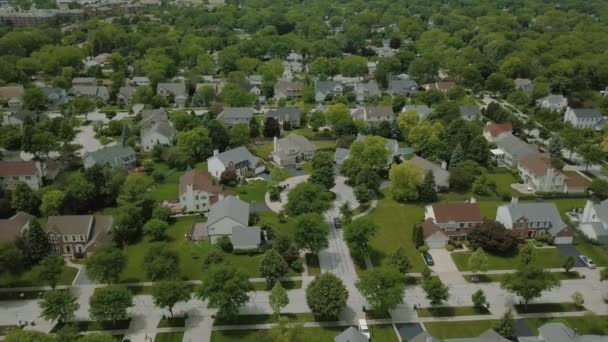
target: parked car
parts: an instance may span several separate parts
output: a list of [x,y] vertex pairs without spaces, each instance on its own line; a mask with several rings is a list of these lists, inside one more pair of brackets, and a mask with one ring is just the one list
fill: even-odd
[[431,255],[427,252],[428,253],[423,253],[423,258],[427,266],[432,266],[434,265],[434,261]]
[[367,323],[365,319],[359,319],[358,324],[358,328],[361,333],[365,336],[367,337],[368,341],[371,341],[371,336]]
[[342,228],[342,226],[340,218],[337,217],[333,219],[333,224],[336,229],[338,229]]
[[579,255],[579,258],[583,264],[587,267],[591,269],[594,269],[595,267],[595,265],[593,261],[589,258],[583,255]]

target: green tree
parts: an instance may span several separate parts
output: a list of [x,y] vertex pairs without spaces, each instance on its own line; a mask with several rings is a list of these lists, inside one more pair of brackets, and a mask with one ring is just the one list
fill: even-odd
[[41,310],[41,316],[48,320],[56,320],[60,323],[64,323],[73,320],[75,315],[75,311],[80,307],[77,297],[69,290],[52,290],[45,293],[39,303]]
[[167,222],[157,219],[152,218],[144,226],[144,233],[149,236],[152,241],[163,241],[166,237],[166,232],[169,227],[169,225]]
[[488,270],[489,262],[487,256],[481,247],[478,247],[476,251],[469,257],[468,264],[468,268],[472,271],[476,280],[478,278],[477,273],[480,272],[484,272]]
[[60,215],[61,211],[65,198],[65,193],[60,190],[50,190],[45,192],[42,198],[40,212],[45,216],[51,216]]
[[75,98],[70,102],[72,112],[76,115],[85,115],[85,121],[88,120],[88,113],[95,109],[95,105],[91,99],[83,96],[79,96]]
[[453,151],[450,160],[450,165],[457,165],[461,162],[465,160],[465,154],[463,149],[460,143],[459,143]]
[[537,253],[535,248],[533,244],[531,243],[527,243],[521,248],[519,253],[520,263],[524,266],[530,265],[534,263],[536,261],[537,257]]
[[555,276],[549,272],[537,267],[532,264],[521,264],[515,273],[507,274],[501,284],[502,288],[523,298],[526,307],[530,300],[540,297],[543,292],[559,286],[560,282]]
[[33,215],[37,214],[38,210],[40,206],[40,199],[37,193],[32,190],[28,185],[22,182],[18,182],[15,186],[11,193],[11,206],[14,210],[18,211],[22,211]]
[[271,307],[273,311],[276,316],[280,316],[281,309],[289,304],[289,298],[286,291],[283,287],[280,282],[276,282],[271,291],[269,298],[269,302]]
[[581,308],[583,308],[584,302],[584,297],[580,292],[576,291],[572,294],[571,298],[576,307]]
[[306,289],[306,297],[307,303],[316,320],[335,320],[344,308],[345,308],[348,297],[348,292],[342,281],[338,277],[331,273],[323,273],[312,281]]
[[191,296],[190,292],[190,288],[186,283],[179,281],[165,281],[167,280],[154,283],[152,291],[152,295],[155,305],[161,308],[166,308],[170,313],[171,317],[173,317],[173,307],[180,302],[185,302],[189,300]]
[[377,225],[370,219],[366,218],[362,218],[354,221],[346,226],[344,232],[344,238],[347,242],[352,250],[357,254],[361,255],[361,256],[365,255],[368,251],[369,246],[368,245],[370,240],[375,234],[377,230]]
[[58,283],[62,273],[65,262],[62,256],[58,255],[51,255],[43,259],[40,265],[39,270],[37,276],[39,282],[44,284],[48,284],[53,290]]
[[480,289],[473,293],[471,298],[475,308],[478,310],[485,308],[487,301],[485,294],[482,289]]
[[197,296],[201,299],[207,301],[207,307],[219,310],[219,314],[229,318],[238,314],[239,308],[249,300],[248,292],[252,291],[252,286],[246,274],[230,266],[218,265],[210,268],[206,281],[200,286],[197,292]]
[[427,171],[425,175],[421,185],[420,185],[418,190],[419,196],[419,200],[424,203],[429,203],[437,201],[438,197],[436,189],[437,187],[434,175],[432,171]]
[[438,277],[430,277],[423,282],[422,287],[426,294],[427,298],[433,306],[442,304],[443,302],[448,300],[449,296],[449,290],[447,286],[442,283]]
[[281,133],[281,128],[279,122],[274,118],[270,117],[266,118],[266,119],[264,123],[264,127],[263,131],[264,137],[270,138],[275,137],[279,137]]
[[579,153],[585,161],[586,171],[588,171],[588,167],[592,164],[596,164],[600,163],[603,159],[603,153],[599,146],[595,144],[583,144],[577,149],[577,153]]
[[133,296],[130,290],[125,287],[116,285],[109,285],[109,286],[96,289],[89,300],[89,313],[92,319],[100,321],[111,321],[114,323],[119,320],[124,320],[128,318],[127,310],[133,305]]
[[269,249],[271,250],[266,251],[262,257],[260,264],[260,274],[267,279],[265,280],[270,288],[277,282],[288,273],[288,265],[280,254],[274,249]]
[[511,309],[507,309],[499,321],[495,324],[494,329],[497,333],[506,338],[513,338],[515,335],[515,321],[513,313]]
[[98,247],[85,261],[85,265],[88,277],[96,281],[102,283],[113,283],[117,282],[127,262],[126,254],[121,250],[111,245]]
[[405,283],[402,274],[397,270],[393,268],[384,267],[368,269],[362,273],[359,280],[356,284],[356,286],[369,303],[374,311],[382,313],[396,308],[399,304],[403,303],[403,298],[405,294]]
[[399,247],[395,252],[391,254],[388,261],[388,265],[397,269],[401,274],[405,276],[409,272],[411,268],[411,264],[408,257],[407,257],[405,249],[403,247]]
[[252,117],[249,123],[249,129],[250,135],[249,133],[250,138],[258,138],[260,135],[260,125],[258,121],[255,117]]
[[39,112],[45,110],[47,106],[47,100],[44,94],[42,89],[38,87],[33,87],[26,89],[23,95],[23,107],[28,110]]
[[328,153],[322,152],[317,152],[313,157],[311,161],[312,167],[312,171],[311,175],[309,179],[310,182],[316,184],[323,186],[328,191],[335,186],[335,180],[334,165],[332,156]]
[[0,245],[0,275],[7,273],[12,275],[16,275],[23,271],[25,260],[24,262],[24,257],[19,248],[12,242],[2,242]]
[[418,189],[423,181],[423,174],[421,169],[417,165],[410,163],[404,163],[400,164],[393,164],[390,170],[389,175],[390,183],[391,181],[390,190],[391,196],[396,200],[401,202],[417,200],[418,196]]
[[29,225],[29,226],[24,232],[18,244],[21,248],[23,254],[28,265],[37,265],[49,254],[50,246],[47,235],[40,225],[37,220],[32,220]]
[[318,213],[320,214],[328,210],[332,204],[332,195],[319,185],[306,182],[298,185],[289,192],[287,197],[288,201],[285,207],[286,213],[291,217],[297,217],[297,216],[309,213]]
[[294,241],[300,248],[309,250],[311,253],[316,254],[320,251],[328,246],[327,236],[329,232],[329,225],[326,223],[321,215],[317,213],[307,213],[309,214],[304,214],[295,218],[294,223],[295,226]]
[[179,275],[179,257],[174,252],[167,249],[165,243],[154,243],[149,247],[144,256],[143,264],[143,268],[149,278],[154,281],[164,279],[176,279]]
[[237,124],[231,127],[229,134],[230,138],[230,144],[232,147],[247,146],[250,142],[250,127],[246,124]]

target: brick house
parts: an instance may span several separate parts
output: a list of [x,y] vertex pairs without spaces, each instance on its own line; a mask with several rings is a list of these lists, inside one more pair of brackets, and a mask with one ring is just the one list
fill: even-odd
[[51,253],[73,256],[85,255],[93,250],[100,245],[111,240],[110,236],[113,220],[111,216],[93,215],[65,215],[61,216],[49,216],[47,223],[47,232],[51,246]]
[[[447,236],[451,240],[465,240],[468,234],[469,229],[478,226],[482,223],[482,218],[479,205],[473,201],[470,203],[439,203],[425,206],[425,222],[431,222]],[[437,248],[439,247],[428,246],[432,248]]]

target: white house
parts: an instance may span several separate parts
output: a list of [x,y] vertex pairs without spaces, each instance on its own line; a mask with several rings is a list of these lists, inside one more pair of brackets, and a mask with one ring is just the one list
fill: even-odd
[[496,150],[499,150],[500,154],[493,150],[492,153],[496,156],[500,156],[498,163],[510,167],[517,167],[521,161],[529,155],[534,153],[538,153],[538,150],[536,146],[525,142],[512,134],[506,134],[494,142],[498,145]]
[[208,169],[212,176],[219,179],[224,171],[229,170],[234,170],[238,178],[242,177],[246,173],[251,173],[255,175],[259,174],[265,171],[265,166],[263,161],[249,152],[245,147],[242,146],[237,148],[225,151],[219,154],[217,150],[214,151],[214,156],[207,159],[208,163]]
[[562,95],[551,94],[537,100],[536,103],[538,107],[555,111],[562,111],[568,106],[568,102],[567,98]]
[[197,170],[192,170],[187,172],[180,177],[179,190],[179,200],[182,210],[186,212],[204,212],[209,211],[211,206],[224,198],[224,193],[221,185],[217,184],[217,183],[208,172]]
[[580,220],[579,229],[582,233],[590,239],[597,241],[602,244],[608,243],[608,200],[605,200],[599,203],[595,203],[588,199],[584,208],[582,216]]
[[524,158],[519,164],[518,167],[519,174],[521,178],[527,186],[536,192],[563,192],[566,180],[566,176],[561,172],[553,167],[550,161],[547,157],[537,153],[533,153]]
[[559,211],[554,203],[541,203],[537,202],[523,203],[519,203],[515,197],[510,204],[500,206],[497,208],[496,221],[502,223],[506,228],[514,231],[520,239],[531,239],[540,233],[547,233],[554,237],[554,244],[571,244],[575,233],[567,227],[561,218]]
[[512,133],[513,128],[511,123],[489,123],[484,127],[483,134],[484,138],[489,142],[495,142],[499,140]]
[[315,145],[303,136],[292,133],[281,139],[274,137],[272,158],[276,164],[283,166],[292,166],[305,161],[311,159],[315,150]]
[[579,128],[585,128],[597,130],[600,130],[606,123],[605,119],[599,111],[595,109],[575,108],[568,107],[564,115],[564,122],[570,122],[574,127]]
[[149,151],[156,145],[163,145],[167,146],[172,145],[176,137],[177,132],[175,128],[168,122],[161,122],[155,124],[150,127],[142,127],[140,134],[140,145],[144,151]]

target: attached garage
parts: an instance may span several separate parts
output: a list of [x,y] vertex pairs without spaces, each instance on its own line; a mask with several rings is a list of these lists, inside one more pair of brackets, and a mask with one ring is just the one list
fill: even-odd
[[436,225],[432,219],[428,219],[422,223],[422,230],[424,239],[424,243],[431,249],[441,249],[445,248],[449,240],[449,237],[445,235],[441,229]]
[[565,228],[557,234],[555,235],[554,240],[554,244],[557,245],[571,244],[573,243],[573,239],[576,234],[575,231],[569,228]]

